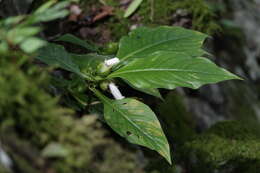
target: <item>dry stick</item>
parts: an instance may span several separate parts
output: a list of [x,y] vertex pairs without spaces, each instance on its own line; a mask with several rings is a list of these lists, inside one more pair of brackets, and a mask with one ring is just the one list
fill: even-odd
[[150,20],[153,22],[154,20],[154,0],[150,0],[151,6]]

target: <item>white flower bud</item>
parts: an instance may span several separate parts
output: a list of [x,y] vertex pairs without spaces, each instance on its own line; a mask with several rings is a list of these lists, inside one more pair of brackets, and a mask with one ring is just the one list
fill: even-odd
[[116,100],[120,100],[125,98],[121,93],[116,85],[112,82],[108,85],[111,92],[113,96]]
[[111,67],[119,63],[121,61],[116,57],[108,60],[105,60],[105,64],[106,66]]

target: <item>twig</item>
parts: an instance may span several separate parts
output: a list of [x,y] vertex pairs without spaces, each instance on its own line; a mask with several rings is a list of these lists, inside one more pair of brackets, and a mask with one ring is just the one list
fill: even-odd
[[151,6],[150,20],[153,22],[154,20],[154,0],[150,0]]

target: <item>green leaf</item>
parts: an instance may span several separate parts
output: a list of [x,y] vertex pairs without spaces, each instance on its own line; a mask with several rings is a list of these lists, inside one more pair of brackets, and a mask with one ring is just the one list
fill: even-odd
[[60,18],[67,16],[69,13],[69,11],[65,9],[70,3],[68,1],[64,1],[62,2],[56,3],[52,6],[48,8],[47,6],[49,6],[51,5],[47,3],[49,2],[45,3],[49,5],[46,6],[46,9],[43,8],[43,6],[39,7],[43,9],[39,10],[39,9],[34,13],[37,19],[35,20],[41,22],[45,22]]
[[14,44],[18,44],[22,42],[28,38],[28,37],[38,34],[41,30],[41,28],[37,27],[33,27],[29,26],[31,27],[17,27],[7,32],[7,39],[11,41],[13,45]]
[[61,41],[68,42],[73,44],[78,45],[82,47],[88,49],[86,50],[96,51],[94,52],[98,51],[98,50],[97,46],[91,44],[86,41],[80,39],[71,34],[66,34],[62,36],[57,39],[56,41]]
[[62,18],[68,15],[69,13],[70,12],[66,9],[65,9],[70,3],[67,1],[60,2],[58,3],[55,1],[49,1],[43,5],[38,9],[33,14],[29,19],[28,23],[45,22],[50,21],[55,19]]
[[161,99],[162,101],[163,99],[163,98],[160,93],[158,89],[154,88],[139,88],[126,81],[124,81],[133,88],[141,92],[154,96]]
[[163,98],[160,93],[158,89],[154,88],[142,88],[132,87],[135,88],[137,90],[145,93],[156,97],[161,99],[162,101],[163,99]]
[[159,121],[153,111],[146,105],[134,99],[128,98],[120,100],[112,100],[108,98],[103,95],[97,90],[93,89],[94,92],[100,99],[104,104],[104,117],[109,126],[119,134],[123,137],[125,137],[129,142],[147,147],[158,152],[160,154],[171,164],[171,161],[169,145],[167,140],[160,125]]
[[45,45],[46,43],[46,42],[36,37],[30,37],[28,38],[24,41],[22,42],[20,46],[23,51],[27,53],[32,53],[34,52]]
[[25,17],[25,15],[18,15],[20,16],[15,16],[9,17],[3,20],[0,20],[0,26],[3,27],[3,26],[6,27],[11,27],[9,26],[14,25],[22,21]]
[[38,13],[42,13],[49,9],[49,7],[50,9],[52,5],[53,6],[56,2],[53,0],[51,0],[47,2],[40,6],[35,12],[37,14]]
[[131,15],[135,12],[142,2],[144,0],[133,0],[133,1],[127,9],[124,15],[125,18],[129,17]]
[[4,54],[7,53],[8,49],[9,49],[8,46],[7,42],[3,41],[4,42],[0,42],[0,54]]
[[174,27],[163,26],[152,29],[144,27],[141,27],[133,31],[127,36],[123,37],[120,41],[119,46],[119,50],[116,56],[123,61],[127,61],[130,59],[144,57],[148,55],[157,51],[169,51],[180,52],[185,53],[191,56],[199,56],[204,55],[205,51],[201,49],[204,41],[207,35],[201,33],[196,31],[186,29],[179,27]]
[[226,80],[235,79],[240,79],[240,78],[224,69],[217,66],[212,62],[205,58],[193,58],[188,55],[182,53],[166,52],[157,52],[144,58],[135,59],[127,65],[110,74],[108,77],[109,78],[119,77],[127,81],[133,85],[138,88],[160,88],[173,89],[177,87],[187,87],[191,88],[196,89],[205,84],[214,83]]
[[91,76],[88,75],[81,72],[79,67],[78,65],[74,63],[69,54],[64,48],[65,47],[55,44],[48,44],[48,45],[40,49],[39,48],[38,55],[36,58],[49,65],[56,66],[57,66],[65,70],[75,73],[84,78],[91,80]]

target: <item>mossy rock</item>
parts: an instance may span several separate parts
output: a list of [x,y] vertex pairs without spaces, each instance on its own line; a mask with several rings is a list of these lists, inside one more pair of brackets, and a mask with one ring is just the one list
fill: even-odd
[[[110,173],[118,172],[127,173],[135,172],[142,173],[146,172],[142,168],[140,161],[139,161],[137,152],[142,152],[134,149],[127,149],[113,139],[108,132],[97,119],[97,116],[91,115],[87,115],[80,118],[74,118],[71,116],[64,116],[60,117],[61,126],[60,127],[58,136],[43,147],[43,149],[39,148],[29,137],[27,138],[23,137],[22,139],[15,135],[19,133],[12,133],[7,136],[2,134],[1,139],[6,147],[7,151],[13,160],[15,167],[15,169],[22,173],[37,173],[46,170],[51,170],[60,173],[83,172]],[[49,147],[54,145],[55,143],[55,147]],[[37,122],[37,119],[33,120]]]
[[183,21],[190,21],[190,26],[185,26],[184,22],[178,23],[186,27],[190,27],[193,29],[209,34],[213,34],[217,32],[221,29],[217,21],[217,16],[216,12],[212,6],[214,6],[210,4],[204,0],[162,0],[158,1],[154,0],[147,0],[142,3],[139,9],[136,13],[136,15],[140,16],[141,20],[140,22],[146,25],[171,25],[175,23],[177,19],[173,16],[178,15],[181,9],[185,15],[181,15],[176,18],[183,18]]
[[[57,173],[85,172],[106,173],[122,172],[123,173],[133,173],[131,172],[141,173],[145,173],[137,157],[137,150],[131,150],[124,147],[110,136],[108,131],[104,128],[95,115],[88,115],[81,118],[75,118],[68,116],[62,117],[62,131],[59,135],[58,139],[53,141],[48,144],[41,150],[30,143],[30,139],[24,140],[13,136],[10,140],[10,134],[8,142],[5,140],[7,151],[12,158],[14,162],[16,170],[22,173],[37,173],[46,170],[51,170]],[[64,152],[58,152],[62,150]]]
[[10,171],[5,168],[0,164],[0,173],[12,173]]
[[177,173],[181,172],[177,166],[176,168],[176,164],[180,162],[180,158],[182,158],[181,153],[179,151],[185,142],[192,139],[195,134],[195,123],[192,119],[192,115],[187,109],[185,103],[184,96],[180,93],[176,91],[173,91],[168,93],[164,101],[162,101],[157,108],[155,108],[156,113],[160,119],[164,131],[171,146],[173,165],[169,165],[163,158],[159,157],[155,157],[151,154],[148,165],[146,166],[146,170],[161,173]]
[[204,172],[215,169],[232,168],[231,170],[235,170],[241,166],[246,167],[255,167],[256,163],[260,163],[260,139],[258,135],[257,130],[252,127],[250,127],[243,123],[234,121],[227,121],[225,122],[220,122],[215,125],[202,135],[198,135],[193,141],[187,142],[183,148],[184,153],[190,158],[187,159],[192,162],[196,162],[192,167],[192,169],[197,170],[207,170]]
[[173,4],[171,1],[172,0],[162,0],[158,1],[154,0],[146,0],[145,2],[144,0],[139,9],[136,13],[136,15],[140,16],[141,20],[141,22],[147,25],[155,25],[153,24],[160,25],[168,25],[171,18],[172,8],[171,8]]
[[[110,173],[117,172],[119,171],[124,173],[133,172],[137,170],[138,166],[136,161],[134,152],[129,151],[123,148],[111,138],[107,137],[109,134],[102,126],[95,115],[91,115],[89,116],[85,116],[79,119],[74,119],[70,117],[63,118],[64,128],[64,133],[61,133],[59,137],[58,143],[62,146],[68,150],[68,154],[65,156],[58,159],[54,162],[52,162],[52,165],[58,173],[81,172],[79,171],[88,172],[92,172],[101,173],[105,172]],[[139,167],[139,168],[141,172],[141,168]]]
[[[140,6],[134,14],[128,18],[124,18],[125,9],[120,5],[120,1],[116,0],[108,0],[103,2],[110,6],[114,7],[113,15],[100,23],[96,22],[96,29],[101,33],[108,30],[111,35],[111,41],[118,41],[121,37],[125,35],[132,29],[136,27],[144,25],[151,27],[161,25],[177,25],[176,23],[181,26],[190,28],[209,34],[214,34],[220,30],[220,26],[217,21],[217,15],[214,9],[209,3],[204,0],[146,0],[142,2]],[[83,6],[82,5],[83,10],[88,11],[90,6],[100,7],[102,4],[92,0],[90,1],[82,0]],[[190,21],[188,26],[182,22],[177,22],[174,16],[181,10],[185,12],[186,15],[180,17],[185,21]],[[99,36],[102,37],[102,35]]]
[[221,29],[217,21],[217,16],[214,10],[207,1],[203,0],[176,0],[178,1],[173,1],[172,7],[174,10],[183,9],[190,13],[192,20],[192,29],[193,29],[209,34],[213,34]]
[[52,97],[44,91],[44,88],[48,86],[48,80],[45,72],[41,72],[38,67],[31,66],[26,70],[24,72],[17,67],[17,65],[10,63],[4,63],[0,65],[1,70],[0,73],[0,91],[1,89],[0,98],[0,119],[1,123],[0,127],[2,132],[10,130],[12,131],[16,131],[21,137],[28,138],[36,144],[40,146],[44,144],[56,136],[59,132],[58,128],[60,120],[58,117],[70,112],[58,106],[57,105],[57,98]]

